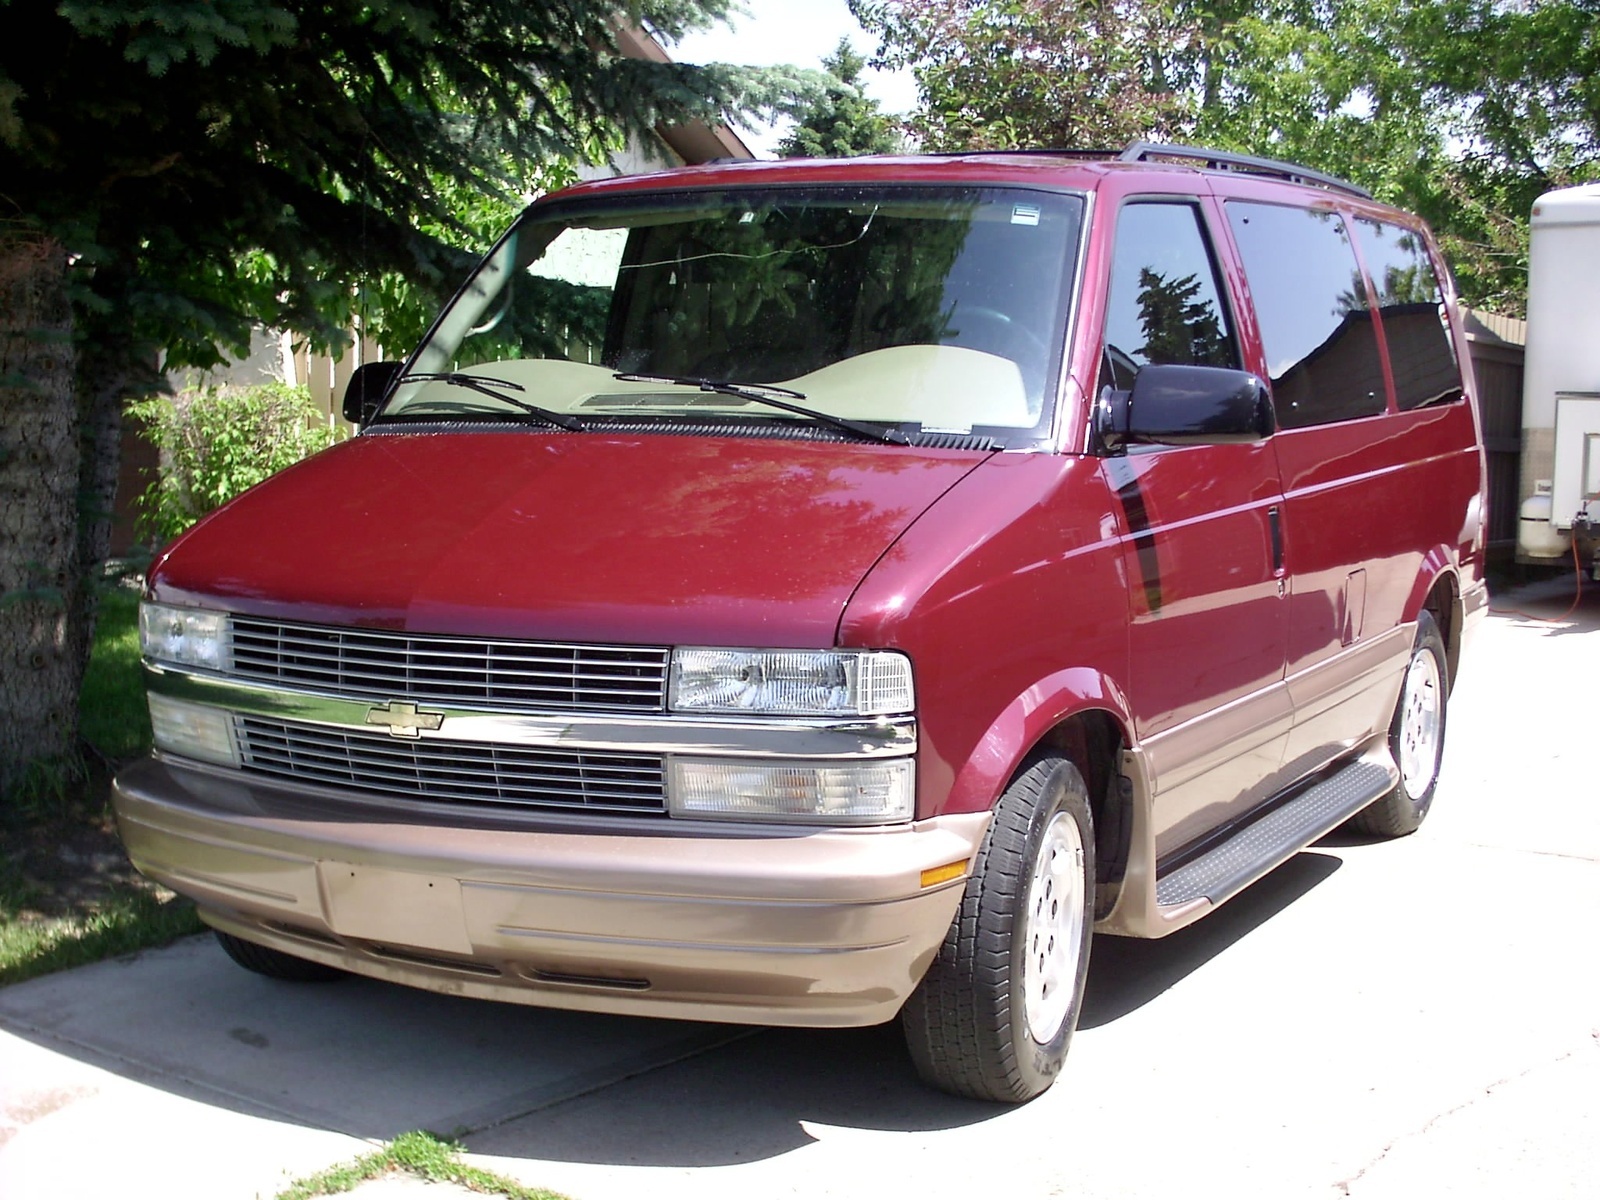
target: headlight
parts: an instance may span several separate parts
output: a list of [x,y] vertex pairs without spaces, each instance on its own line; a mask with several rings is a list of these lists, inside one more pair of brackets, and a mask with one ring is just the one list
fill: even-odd
[[871,824],[910,820],[914,802],[914,764],[909,758],[880,761],[841,763],[674,758],[669,763],[668,804],[671,816],[710,819],[822,823],[837,825]]
[[875,716],[912,712],[914,700],[910,659],[891,651],[827,650],[817,651],[681,648],[673,651],[669,704],[673,711],[801,716]]
[[197,609],[144,603],[140,607],[140,643],[143,656],[156,661],[220,670],[228,666],[227,623],[226,614]]

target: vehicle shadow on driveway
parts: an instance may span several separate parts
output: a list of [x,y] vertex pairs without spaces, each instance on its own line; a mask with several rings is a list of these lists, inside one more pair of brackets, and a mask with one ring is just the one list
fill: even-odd
[[1156,941],[1101,935],[1093,943],[1085,1000],[1079,1028],[1088,1030],[1115,1021],[1148,1003],[1332,876],[1343,863],[1335,856],[1308,851],[1299,853],[1201,921]]
[[[208,936],[167,948],[9,987],[0,992],[0,1027],[54,1053],[215,1108],[381,1141],[415,1128],[468,1138],[472,1150],[562,1161],[689,1166],[737,1163],[785,1153],[813,1141],[806,1124],[907,1132],[947,1129],[986,1121],[1008,1110],[934,1093],[918,1081],[896,1023],[860,1030],[771,1030],[559,1012],[439,995],[356,978],[330,985],[293,985],[256,977],[233,966]],[[1333,873],[1337,858],[1303,853],[1204,922],[1157,943],[1100,938],[1094,950],[1083,1024],[1087,1029],[1116,1020],[1165,991]]]
[[[817,1140],[809,1130],[820,1127],[912,1133],[972,1125],[1004,1116],[1008,1107],[953,1098],[928,1089],[917,1078],[896,1022],[868,1029],[832,1031],[768,1030],[615,1087],[553,1106],[533,1116],[467,1137],[472,1151],[522,1160],[687,1168],[734,1165],[787,1153]],[[1082,1028],[1107,1024],[1145,1005],[1330,877],[1341,866],[1339,858],[1312,852],[1298,855],[1202,923],[1157,942],[1103,937],[1094,943]]]

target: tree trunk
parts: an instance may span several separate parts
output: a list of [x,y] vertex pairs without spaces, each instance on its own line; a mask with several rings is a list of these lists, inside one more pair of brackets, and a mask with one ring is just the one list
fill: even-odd
[[63,247],[45,237],[21,231],[0,231],[0,476],[0,796],[11,789],[34,762],[70,761],[77,749],[77,696],[82,673],[81,620],[73,620],[80,592],[77,509],[81,456],[75,377],[72,312],[67,289],[67,258]]
[[99,345],[80,348],[76,380],[82,461],[80,476],[78,556],[84,576],[93,582],[109,556],[120,460],[124,402],[129,388],[125,357],[118,357],[111,348]]
[[120,461],[124,403],[129,385],[130,346],[126,338],[95,330],[80,343],[76,372],[77,425],[81,460],[77,501],[77,531],[74,585],[68,595],[68,621],[65,650],[77,661],[79,684],[92,649],[105,563],[109,556]]

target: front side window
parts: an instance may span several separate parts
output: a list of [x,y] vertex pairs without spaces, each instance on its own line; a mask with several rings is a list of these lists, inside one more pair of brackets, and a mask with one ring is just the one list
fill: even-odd
[[1363,278],[1343,219],[1335,212],[1229,200],[1226,207],[1252,295],[1267,358],[1278,422],[1282,428],[1296,428],[1375,415],[1387,409],[1386,388]]
[[1118,220],[1108,301],[1100,385],[1130,390],[1137,370],[1144,365],[1193,365],[1238,368],[1239,357],[1216,269],[1197,209],[1190,203],[1136,202],[1124,206]]
[[926,433],[984,436],[1010,446],[1036,443],[1047,434],[1065,340],[1066,308],[1083,207],[1080,197],[1016,189],[905,187],[772,188],[768,187],[560,202],[533,208],[504,238],[425,340],[379,420],[410,421],[517,416],[517,400],[581,421],[584,428],[650,423],[806,422],[806,418],[727,391],[706,391],[697,381],[737,385],[841,418],[913,436]]

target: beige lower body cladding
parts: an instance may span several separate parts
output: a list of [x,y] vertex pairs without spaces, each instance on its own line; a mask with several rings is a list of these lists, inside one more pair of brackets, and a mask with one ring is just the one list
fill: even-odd
[[116,781],[114,800],[124,841],[140,871],[196,901],[208,923],[237,936],[356,973],[450,993],[572,1009],[702,1020],[818,1026],[865,1025],[892,1018],[932,960],[959,903],[965,876],[924,889],[922,871],[973,858],[989,814],[958,815],[902,826],[842,831],[616,819],[599,822],[385,803],[380,799],[263,785],[235,772],[154,759],[129,767]]

